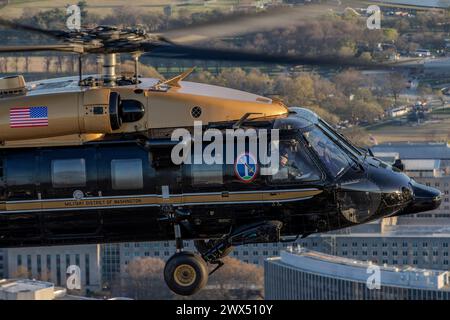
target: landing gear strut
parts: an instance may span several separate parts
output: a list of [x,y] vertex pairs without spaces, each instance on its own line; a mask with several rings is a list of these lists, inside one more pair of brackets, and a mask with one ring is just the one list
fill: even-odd
[[237,228],[229,234],[218,240],[211,240],[207,243],[203,240],[198,240],[194,242],[195,246],[202,256],[205,261],[211,264],[217,264],[216,268],[211,271],[209,275],[211,275],[225,264],[220,260],[229,255],[235,246],[243,245],[253,243],[257,243],[280,242],[280,231],[282,227],[282,223],[279,221],[266,221],[257,223],[246,225]]
[[[175,236],[177,252],[167,261],[164,271],[164,278],[169,288],[177,294],[186,296],[194,294],[203,288],[207,283],[208,277],[224,265],[222,259],[232,251],[234,246],[251,243],[272,242],[278,242],[280,239],[280,231],[283,223],[276,221],[267,221],[249,225],[242,226],[237,228],[229,234],[217,240],[211,240],[207,242],[203,240],[196,240],[194,243],[200,255],[183,251],[183,244],[180,225],[187,217],[189,213],[177,210],[168,212],[163,220],[173,223]],[[208,270],[207,263],[217,265],[208,275]]]
[[191,252],[185,252],[182,237],[180,224],[186,223],[190,213],[187,211],[175,210],[171,207],[165,207],[163,210],[164,217],[159,220],[173,224],[176,246],[176,252],[166,263],[164,270],[164,279],[168,287],[177,294],[186,296],[195,294],[197,292],[205,286],[208,280],[208,268],[204,259],[200,256]]

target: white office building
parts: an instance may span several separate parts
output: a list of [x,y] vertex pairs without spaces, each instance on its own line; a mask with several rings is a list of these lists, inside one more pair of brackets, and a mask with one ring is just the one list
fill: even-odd
[[301,249],[299,250],[283,251],[280,257],[268,259],[265,263],[265,298],[269,300],[446,300],[450,300],[449,272],[428,270],[409,267],[402,268],[385,265],[377,266],[371,263],[357,260],[334,256],[307,250]]
[[7,260],[8,278],[18,278],[39,279],[51,282],[60,287],[65,287],[67,279],[67,268],[72,265],[78,266],[80,270],[82,292],[95,291],[101,290],[101,266],[100,245],[73,245],[71,246],[37,247],[25,248],[17,248],[5,249],[7,256]]

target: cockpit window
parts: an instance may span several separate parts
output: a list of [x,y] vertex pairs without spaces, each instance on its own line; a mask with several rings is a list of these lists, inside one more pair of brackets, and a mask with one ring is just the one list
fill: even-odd
[[272,176],[272,181],[276,183],[283,183],[306,182],[317,181],[321,179],[321,172],[306,153],[302,144],[298,140],[294,139],[292,140],[284,141],[280,141],[279,149],[280,153],[279,166],[278,172]]
[[311,130],[304,133],[304,136],[307,140],[311,146],[317,153],[321,161],[325,167],[329,170],[333,177],[337,177],[352,165],[352,161],[350,157],[323,131],[317,127],[312,127]]
[[353,145],[352,145],[348,139],[341,134],[337,132],[327,123],[323,120],[321,119],[319,123],[324,131],[335,139],[339,141],[346,150],[352,154],[357,157],[362,155],[361,151]]

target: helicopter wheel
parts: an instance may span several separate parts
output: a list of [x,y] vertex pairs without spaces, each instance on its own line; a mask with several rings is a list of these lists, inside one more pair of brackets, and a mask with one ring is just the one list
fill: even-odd
[[164,269],[164,278],[167,285],[175,294],[186,296],[192,295],[200,290],[207,284],[208,278],[208,269],[206,263],[200,256],[190,252],[180,252],[173,255],[167,262]]

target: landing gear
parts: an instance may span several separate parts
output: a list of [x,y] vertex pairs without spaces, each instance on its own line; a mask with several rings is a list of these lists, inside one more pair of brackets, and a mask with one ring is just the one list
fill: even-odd
[[208,267],[204,259],[199,255],[189,252],[185,252],[183,242],[180,225],[188,225],[188,221],[187,219],[190,215],[189,211],[175,210],[170,207],[164,207],[163,210],[164,217],[159,220],[161,221],[170,223],[174,226],[174,231],[176,247],[176,252],[166,263],[164,270],[164,279],[168,287],[176,294],[186,296],[192,295],[199,291],[207,284],[208,278]]
[[202,257],[190,252],[179,252],[172,256],[166,263],[164,271],[164,278],[166,283],[171,290],[177,294],[186,296],[194,294],[203,288],[207,284],[208,278],[208,267]]
[[206,262],[217,265],[210,273],[210,276],[225,264],[220,260],[229,255],[235,246],[243,245],[253,243],[257,243],[280,242],[280,231],[282,227],[282,223],[279,221],[265,221],[263,222],[240,226],[229,234],[220,239],[214,240],[207,242],[201,240],[194,242],[198,251],[199,251]]
[[[165,282],[172,291],[177,294],[186,296],[194,294],[203,288],[207,283],[208,277],[224,265],[222,259],[232,252],[234,246],[252,243],[275,242],[280,241],[280,231],[283,223],[276,221],[266,221],[248,225],[240,226],[220,239],[210,240],[207,242],[203,240],[197,240],[193,242],[201,255],[183,251],[183,245],[180,224],[187,223],[187,219],[189,212],[177,210],[167,210],[165,217],[160,221],[166,221],[173,224],[176,244],[177,253],[170,258],[165,265],[164,274]],[[217,265],[210,273],[207,264],[207,263]]]

